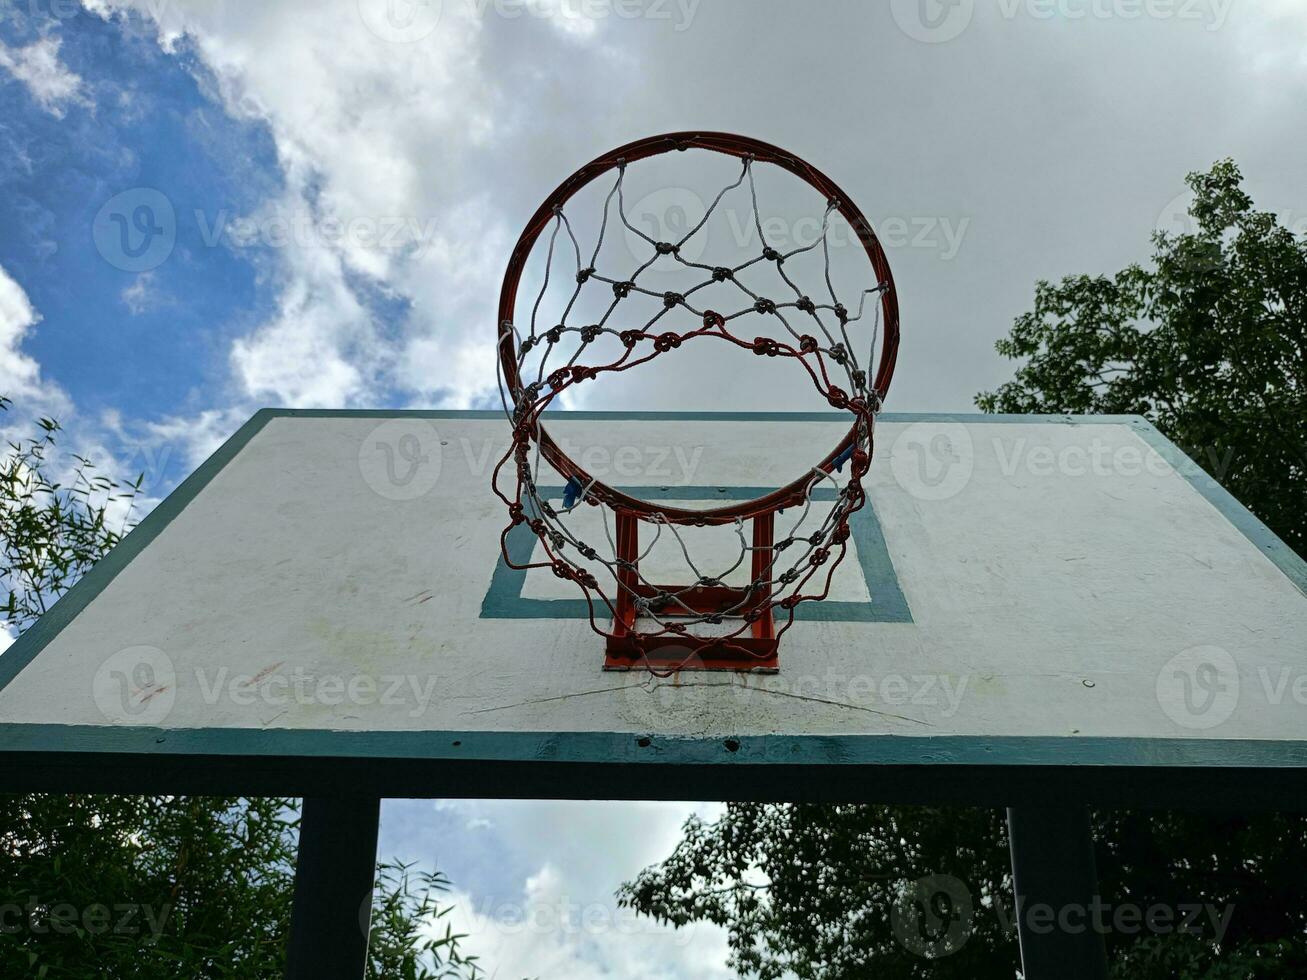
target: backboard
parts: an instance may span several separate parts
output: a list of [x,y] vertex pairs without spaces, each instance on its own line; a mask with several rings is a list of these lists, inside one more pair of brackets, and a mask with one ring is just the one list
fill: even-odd
[[[784,641],[778,675],[603,673],[603,649],[570,582],[507,568],[499,553],[504,511],[488,489],[488,474],[509,440],[501,413],[268,410],[258,413],[0,659],[0,774],[6,787],[299,794],[346,784],[387,796],[564,796],[614,798],[908,799],[1004,803],[1058,795],[1134,803],[1206,801],[1223,791],[1285,807],[1303,796],[1303,781],[1282,771],[1307,767],[1307,566],[1142,418],[883,414],[877,425],[869,505],[855,516],[854,550],[829,601],[806,604]],[[755,496],[800,472],[848,428],[844,415],[555,414],[549,428],[589,467],[642,496],[695,506]]]

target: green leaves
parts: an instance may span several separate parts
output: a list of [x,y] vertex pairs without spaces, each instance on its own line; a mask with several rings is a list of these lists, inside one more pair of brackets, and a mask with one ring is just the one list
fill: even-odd
[[[0,798],[0,907],[6,911],[0,942],[0,977],[44,976],[54,980],[81,980],[90,976],[121,980],[152,980],[160,976],[233,980],[280,980],[284,973],[297,843],[298,812],[295,800],[268,798],[214,798],[31,795]],[[373,980],[440,980],[482,977],[476,958],[463,952],[461,935],[440,925],[453,909],[439,900],[449,886],[443,875],[385,862],[378,868],[367,976]]]
[[[48,978],[193,976],[226,978],[274,976],[283,960],[296,841],[289,821],[291,800],[202,799],[34,794],[0,799],[0,902],[23,910],[8,921],[18,928],[0,941],[0,976],[26,976],[39,971]],[[249,837],[250,816],[265,831]]]
[[450,890],[450,882],[437,871],[415,871],[413,865],[393,862],[379,865],[374,904],[367,976],[372,980],[441,980],[464,977],[475,980],[484,976],[477,963],[477,957],[464,954],[459,943],[467,936],[455,932],[448,923],[439,931],[440,922],[454,910],[452,906],[440,904],[439,897]]
[[1279,225],[1273,214],[1255,211],[1232,160],[1187,178],[1194,195],[1191,229],[1183,234],[1155,233],[1152,268],[1133,266],[1111,277],[1069,276],[1057,284],[1037,283],[1033,310],[1017,318],[1010,334],[995,345],[1000,354],[1021,362],[1013,380],[976,398],[983,411],[1133,413],[1145,415],[1300,553],[1307,553],[1307,344],[1307,243]]
[[[687,820],[682,842],[662,864],[644,871],[618,893],[622,904],[678,926],[708,920],[729,929],[732,967],[741,974],[763,980],[836,978],[1013,977],[1018,955],[1002,916],[993,913],[991,901],[1008,887],[1008,860],[1002,814],[998,811],[858,806],[731,804],[716,824]],[[913,882],[943,872],[964,883],[976,912],[967,918],[963,946],[943,960],[921,956],[911,934],[896,932],[895,916]]]
[[[0,578],[6,599],[0,609],[10,630],[23,631],[129,530],[133,522],[133,507],[144,475],[123,486],[97,473],[92,461],[74,454],[65,462],[52,457],[60,424],[49,417],[36,420],[36,435],[9,444],[0,465]],[[8,411],[11,401],[0,395],[0,411]]]

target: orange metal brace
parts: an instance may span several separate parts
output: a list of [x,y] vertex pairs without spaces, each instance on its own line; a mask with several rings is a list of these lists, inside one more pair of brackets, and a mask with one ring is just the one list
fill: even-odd
[[[638,573],[640,518],[631,511],[619,510],[616,514],[616,553],[620,566],[617,573],[619,587],[611,636],[607,640],[604,670],[643,669],[647,667],[695,670],[726,670],[774,673],[779,669],[778,647],[769,586],[759,590],[721,585],[651,585],[641,582]],[[747,633],[715,641],[710,637],[668,632],[653,636],[642,636],[637,628],[636,598],[651,600],[665,593],[678,593],[681,605],[673,604],[659,612],[665,618],[709,615],[725,608],[737,608],[732,619],[752,611],[761,612]],[[774,514],[770,510],[752,518],[752,543],[751,582],[769,578],[774,556]]]

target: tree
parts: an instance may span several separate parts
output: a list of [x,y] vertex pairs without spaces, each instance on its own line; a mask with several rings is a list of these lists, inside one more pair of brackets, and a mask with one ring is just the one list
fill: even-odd
[[1234,163],[1226,159],[1204,174],[1191,174],[1193,231],[1185,234],[1155,233],[1153,268],[1132,266],[1112,277],[1070,276],[1058,284],[1037,283],[1034,309],[1018,317],[1009,336],[996,344],[1005,357],[1025,360],[1012,381],[978,397],[978,405],[987,412],[1131,413],[1144,415],[1253,511],[1299,554],[1307,554],[1307,326],[1307,239],[1297,238],[1271,214],[1254,210]]
[[[74,465],[66,483],[51,476],[48,456],[54,447],[60,423],[44,416],[37,421],[38,434],[11,444],[0,465],[0,580],[7,588],[7,599],[3,611],[7,629],[21,633],[46,611],[48,606],[118,542],[131,523],[132,507],[140,487],[140,478],[125,487],[96,472],[92,461],[74,454]],[[0,395],[0,411],[8,411],[11,401]]]
[[[1234,163],[1227,160],[1187,179],[1195,195],[1187,234],[1156,233],[1151,267],[1132,266],[1111,277],[1074,276],[1036,286],[1034,306],[996,347],[1004,356],[1022,361],[1011,381],[976,399],[985,412],[1143,413],[1301,554],[1307,553],[1307,256],[1307,243],[1280,226],[1273,215],[1254,210]],[[922,808],[737,804],[711,825],[691,818],[673,855],[622,887],[621,902],[676,926],[706,919],[729,928],[733,964],[742,974],[770,980],[791,973],[802,978],[1013,977],[1019,960],[1009,912],[1011,883],[1004,822],[998,812]],[[1201,934],[1113,931],[1107,938],[1114,976],[1125,978],[1269,978],[1307,975],[1307,919],[1295,873],[1307,860],[1307,820],[1297,815],[1219,816],[1185,813],[1103,811],[1093,814],[1101,894],[1117,906],[1201,905]]]
[[[794,975],[802,980],[947,977],[1012,979],[1019,961],[1016,945],[994,903],[1010,887],[1003,817],[1000,811],[842,805],[731,804],[714,824],[690,817],[678,848],[658,867],[647,869],[620,891],[619,902],[676,926],[707,920],[729,930],[732,968],[744,976],[775,980]],[[915,913],[911,884],[942,872],[965,887],[973,910],[937,908],[938,921]]]
[[[284,972],[297,840],[298,808],[294,799],[205,798],[29,794],[0,797],[0,976],[128,980],[173,976],[192,978],[281,978]],[[20,633],[128,532],[141,480],[122,486],[97,473],[92,461],[74,455],[66,480],[54,475],[58,422],[43,417],[31,438],[11,443],[0,465],[0,578],[7,594],[4,611],[7,628]],[[367,976],[411,980],[481,976],[475,960],[460,949],[463,936],[437,926],[451,909],[438,900],[449,885],[442,875],[385,862],[379,866]],[[0,412],[9,409],[10,401],[0,396]]]

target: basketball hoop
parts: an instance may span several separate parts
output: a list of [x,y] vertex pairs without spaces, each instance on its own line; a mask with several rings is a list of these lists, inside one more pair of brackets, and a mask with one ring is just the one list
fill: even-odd
[[[678,133],[641,139],[602,155],[570,176],[536,209],[512,252],[501,289],[497,343],[501,394],[512,429],[512,445],[496,466],[491,483],[510,514],[500,541],[506,563],[517,569],[546,569],[581,588],[594,630],[606,639],[606,669],[646,668],[663,676],[681,669],[776,671],[780,637],[792,626],[799,603],[825,599],[848,546],[850,517],[866,503],[863,481],[870,465],[875,420],[892,379],[899,338],[897,299],[887,259],[869,223],[849,197],[816,168],[779,148],[750,138],[718,133]],[[756,356],[793,360],[831,408],[851,414],[850,430],[827,455],[797,479],[756,499],[698,510],[641,499],[608,484],[572,459],[546,429],[543,413],[561,393],[608,373],[624,372],[678,350],[722,343]],[[629,165],[656,155],[691,149],[707,150],[741,160],[740,177],[717,195],[704,218],[677,241],[657,241],[630,224],[623,208],[622,183]],[[768,246],[760,223],[753,172],[757,164],[772,164],[811,186],[827,201],[818,240],[786,252]],[[741,265],[725,266],[684,259],[680,253],[728,193],[747,186],[761,251]],[[874,284],[862,290],[855,308],[840,302],[831,281],[828,233],[835,212],[849,224],[868,260]],[[598,240],[587,262],[563,208],[577,192],[610,172],[617,174],[605,200]],[[739,540],[739,558],[727,568],[705,568],[693,558],[681,528],[733,525]],[[599,259],[614,197],[622,225],[649,246],[650,257],[632,272],[619,274]],[[649,581],[639,565],[654,544],[641,545],[642,533],[673,536],[685,557],[687,583],[672,585]],[[537,320],[549,284],[561,232],[575,252],[575,285],[566,309],[545,328]],[[541,235],[552,226],[542,284],[528,323],[516,323],[518,289],[530,255]],[[785,272],[785,261],[821,246],[826,297],[813,299]],[[603,508],[606,549],[581,539],[567,518],[585,505]],[[585,289],[611,291],[612,299],[602,317],[588,323],[567,322]],[[545,560],[518,562],[509,552],[509,533],[526,523],[539,540]],[[683,271],[692,282],[678,291],[649,289],[640,278],[656,262]],[[784,298],[756,293],[736,277],[749,268],[775,269]],[[720,311],[695,302],[697,292],[738,286],[739,305]],[[632,295],[653,300],[660,310],[640,324],[618,321]],[[835,503],[823,519],[813,516],[813,490],[834,487]],[[540,476],[545,465],[565,483],[561,500],[546,498]],[[777,516],[787,508],[798,508],[800,517],[778,538]],[[870,337],[853,340],[867,313],[873,323]],[[748,566],[748,581],[731,586],[725,579]],[[602,341],[620,351],[616,357],[595,357]],[[506,494],[499,483],[509,468],[517,485]],[[767,326],[742,332],[735,323],[748,318]],[[870,370],[878,335],[881,347],[874,374]]]

